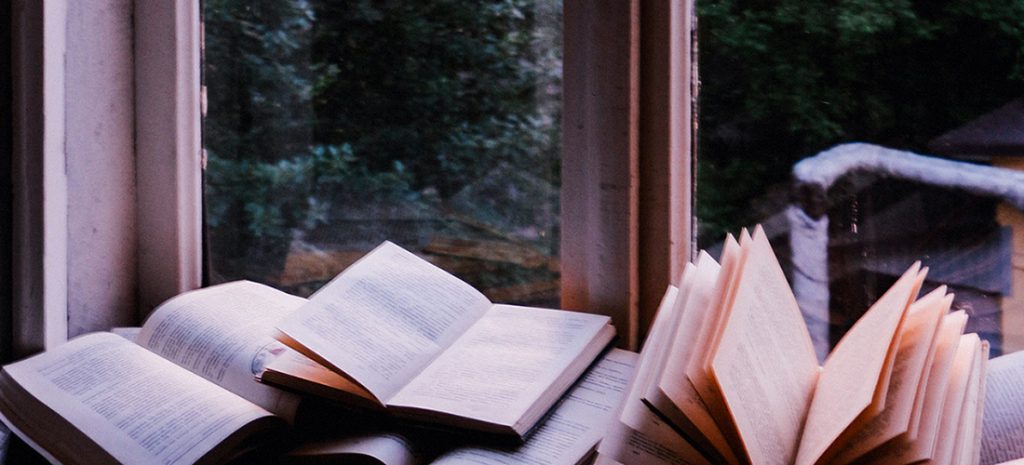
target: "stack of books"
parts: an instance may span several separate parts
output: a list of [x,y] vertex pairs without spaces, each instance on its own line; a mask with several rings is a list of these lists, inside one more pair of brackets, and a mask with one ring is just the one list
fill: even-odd
[[[67,464],[169,464],[222,463],[270,454],[259,447],[307,432],[303,411],[323,408],[316,393],[353,409],[340,410],[334,424],[370,423],[374,413],[424,428],[465,432],[452,437],[478,436],[507,447],[495,449],[495,455],[525,453],[523,442],[548,416],[560,418],[561,423],[546,422],[549,447],[575,454],[573,464],[592,450],[602,435],[593,419],[614,411],[631,371],[631,353],[605,351],[616,334],[607,316],[568,311],[494,304],[466,283],[396,245],[386,242],[344,271],[307,300],[256,283],[240,281],[189,292],[170,299],[155,310],[132,341],[111,333],[90,333],[41,354],[4,367],[0,374],[0,412],[6,425],[52,462]],[[333,449],[320,443],[320,449],[304,448],[292,457],[331,457]],[[460,447],[461,453],[478,455],[488,448]],[[564,396],[593,364],[574,395]]]
[[7,426],[52,462],[68,464],[174,464],[248,462],[497,465],[662,464],[797,465],[844,464],[976,463],[981,452],[988,344],[964,330],[968,315],[950,309],[953,298],[943,286],[919,297],[927,271],[916,263],[860,318],[820,367],[801,312],[761,227],[726,240],[719,263],[703,252],[665,293],[641,355],[608,347],[615,334],[608,317],[577,312],[494,304],[469,285],[394,244],[383,243],[306,300],[245,280],[181,294],[157,308],[132,341],[111,333],[89,334],[0,370],[0,413]]

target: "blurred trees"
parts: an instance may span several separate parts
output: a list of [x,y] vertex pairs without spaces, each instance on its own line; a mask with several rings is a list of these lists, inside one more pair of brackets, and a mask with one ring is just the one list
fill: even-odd
[[786,181],[792,163],[840,142],[866,141],[897,148],[926,152],[925,143],[938,135],[1022,95],[1024,79],[1024,1],[964,0],[697,0],[701,82],[698,184],[698,213],[702,236],[714,240],[753,222],[751,201],[762,195],[770,184]]
[[386,1],[276,0],[204,0],[205,43],[204,80],[208,88],[208,113],[202,130],[208,158],[206,177],[207,220],[212,247],[229,258],[276,252],[296,228],[306,228],[327,220],[330,199],[346,192],[376,198],[416,199],[425,193],[446,199],[502,162],[558,185],[561,60],[561,2],[556,0],[491,0],[470,3],[454,0]]

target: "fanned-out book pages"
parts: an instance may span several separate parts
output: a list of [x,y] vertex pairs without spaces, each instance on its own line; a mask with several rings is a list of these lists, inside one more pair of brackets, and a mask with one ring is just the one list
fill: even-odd
[[[727,236],[720,259],[721,267],[714,285],[714,293],[706,310],[707,314],[702,324],[697,340],[694,345],[696,349],[686,368],[687,377],[728,443],[730,449],[737,455],[744,453],[743,443],[734,424],[729,418],[729,413],[707,364],[711,359],[717,339],[717,334],[727,318],[735,282],[739,275],[738,271],[744,259],[744,250],[743,245],[749,242],[749,235],[744,229],[741,233],[741,242],[737,242],[731,235]],[[740,462],[747,461],[747,456],[738,456]]]
[[679,321],[675,324],[671,340],[664,345],[666,354],[661,373],[648,388],[647,401],[670,423],[691,437],[697,436],[697,441],[705,442],[728,464],[737,464],[738,460],[697,392],[686,376],[686,369],[690,359],[696,351],[695,342],[699,330],[707,314],[706,310],[714,293],[714,286],[721,266],[706,252],[701,251],[695,265],[687,264],[694,269],[692,283],[684,299],[677,299],[676,305]]
[[[686,309],[686,303],[694,291],[701,291],[694,288],[696,277],[696,266],[686,263],[678,291],[670,287],[664,295],[645,345],[655,350],[645,350],[643,369],[639,370],[636,377],[636,389],[644,403],[660,414],[690,442],[697,448],[716,460],[722,456],[699,428],[682,414],[676,414],[675,404],[661,394],[657,384],[668,360],[668,352],[665,348],[687,343],[681,340],[679,344],[671,340]],[[727,446],[725,452],[731,458],[724,461],[735,464],[736,460]]]
[[1017,352],[994,358],[989,361],[985,395],[981,445],[981,465],[992,465],[1009,461],[1024,463],[1024,388],[1024,352]]
[[928,369],[925,362],[940,327],[942,316],[947,313],[952,302],[952,296],[945,294],[946,286],[940,286],[911,305],[907,318],[901,331],[903,334],[888,390],[886,405],[883,411],[871,419],[847,442],[845,447],[829,462],[834,465],[846,464],[893,439],[909,431],[913,417],[914,400],[919,383]]
[[752,465],[791,464],[795,459],[800,436],[818,377],[819,369],[816,354],[802,315],[784,274],[762,228],[758,226],[751,237],[731,290],[733,297],[726,305],[724,326],[717,345],[712,345],[713,356],[710,377],[716,382]]
[[939,437],[939,430],[943,404],[948,390],[954,383],[954,364],[960,341],[967,319],[966,313],[961,309],[944,316],[937,336],[938,342],[928,376],[928,385],[925,391],[920,414],[917,418],[919,422],[913,433],[902,436],[890,443],[869,453],[867,458],[859,460],[859,464],[871,464],[884,465],[892,463],[914,463],[931,458]]
[[708,459],[686,440],[673,428],[655,414],[642,400],[642,388],[637,381],[645,371],[650,370],[652,353],[665,347],[658,341],[664,341],[670,328],[662,322],[671,318],[679,292],[674,286],[669,286],[662,300],[652,326],[652,330],[637,363],[636,374],[630,382],[623,400],[607,433],[598,448],[599,454],[627,465],[711,465]]
[[953,463],[964,464],[978,464],[980,457],[980,438],[981,418],[983,411],[984,387],[990,346],[988,341],[981,340],[977,352],[965,402],[957,435],[957,443],[954,450]]
[[877,413],[884,405],[884,394],[899,340],[899,330],[910,304],[916,297],[925,277],[918,263],[914,263],[868,310],[843,337],[826,360],[811,402],[795,465],[813,465],[820,461],[827,462],[833,452],[844,443],[842,435],[864,423],[864,412]]
[[943,404],[940,418],[939,435],[935,445],[935,449],[929,459],[934,463],[952,463],[953,455],[955,450],[957,434],[964,420],[962,417],[971,379],[978,360],[977,354],[981,342],[975,333],[963,335],[959,344],[954,367],[954,377]]

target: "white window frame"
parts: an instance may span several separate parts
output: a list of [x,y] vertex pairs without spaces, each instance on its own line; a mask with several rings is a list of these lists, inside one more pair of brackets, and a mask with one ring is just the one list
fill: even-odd
[[[199,9],[197,0],[86,0],[72,4],[66,0],[15,0],[12,4],[13,120],[14,228],[12,344],[15,357],[59,345],[70,336],[115,325],[135,325],[161,300],[201,285],[201,185],[199,123]],[[116,19],[78,14],[91,7]],[[105,125],[103,119],[117,117],[128,123]],[[125,149],[108,151],[103,140]],[[101,56],[110,51],[125,59]],[[88,205],[88,212],[80,211],[78,205]],[[98,181],[81,182],[83,176]]]
[[[102,261],[111,248],[132,249],[135,271],[118,286],[135,288],[133,318],[120,317],[124,324],[137,324],[159,301],[202,284],[200,21],[199,0],[82,0],[110,4],[134,18],[131,31],[95,30],[73,38],[84,43],[116,34],[133,44],[132,93],[114,110],[134,113],[133,151],[128,161],[134,169],[134,209],[128,214],[136,231],[130,245],[105,245],[98,250],[83,250],[82,229],[69,223],[68,203],[93,193],[72,181],[83,173],[67,172],[70,149],[78,147],[77,135],[65,126],[66,104],[83,96],[64,94],[69,83],[89,76],[65,76],[69,35],[68,0],[13,0],[13,34],[15,218],[14,309],[15,353],[22,355],[60,343],[72,333],[103,329],[80,323],[69,329],[68,322],[87,312],[104,312],[102,298],[81,297],[69,282],[81,275],[92,260]],[[691,253],[691,111],[690,29],[693,0],[636,0],[609,2],[565,0],[565,22],[562,281],[563,306],[612,315],[626,347],[638,348],[665,286],[674,283]]]

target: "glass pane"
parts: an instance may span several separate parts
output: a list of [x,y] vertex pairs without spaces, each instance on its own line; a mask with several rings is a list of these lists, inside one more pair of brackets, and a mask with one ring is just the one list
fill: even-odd
[[957,295],[953,307],[968,310],[968,330],[992,342],[992,356],[1024,348],[1024,256],[1019,248],[1024,242],[1024,138],[1019,128],[1024,127],[1024,65],[1021,61],[1023,12],[1015,2],[835,2],[815,1],[737,2],[698,0],[701,92],[700,96],[697,203],[700,247],[716,249],[726,234],[757,223],[763,224],[792,282],[822,355],[915,259],[931,268],[924,291],[944,283]]
[[204,1],[205,44],[204,71],[208,108],[202,132],[207,155],[205,187],[209,282],[249,278],[306,296],[382,240],[394,241],[462,277],[497,302],[557,305],[559,290],[558,256],[561,81],[561,2],[557,0],[493,0],[470,3],[448,0],[370,2],[318,0]]

